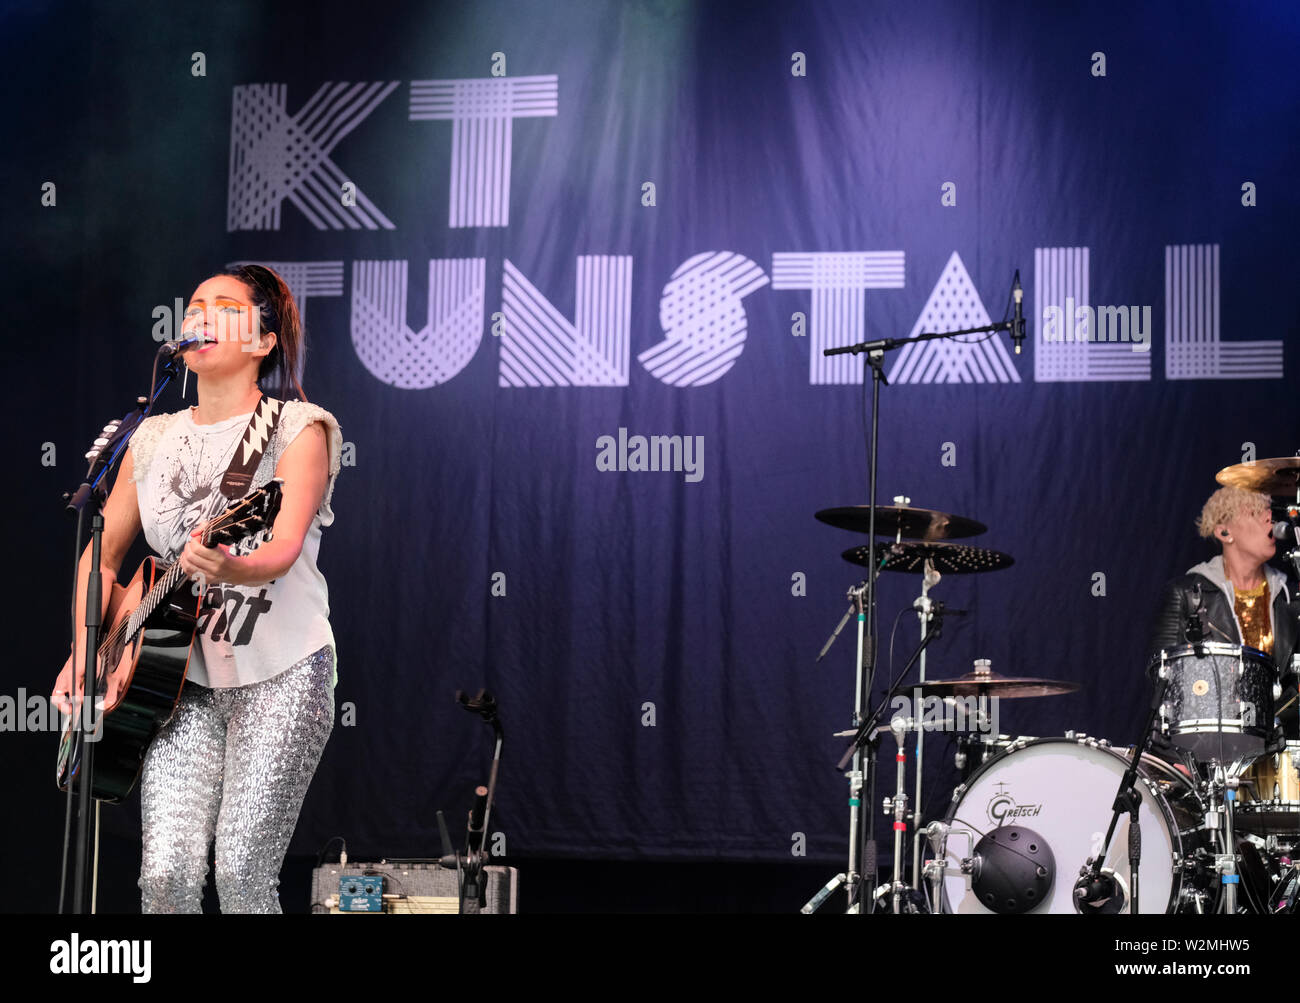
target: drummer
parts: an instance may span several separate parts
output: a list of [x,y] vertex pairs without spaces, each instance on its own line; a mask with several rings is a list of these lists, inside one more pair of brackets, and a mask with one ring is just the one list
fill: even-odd
[[1267,564],[1276,551],[1270,500],[1265,494],[1233,487],[1221,487],[1207,499],[1197,524],[1201,536],[1219,544],[1221,554],[1195,566],[1166,584],[1152,633],[1150,654],[1157,657],[1161,650],[1189,644],[1189,619],[1196,608],[1204,609],[1204,641],[1246,645],[1270,655],[1281,671],[1283,694],[1278,704],[1279,715],[1294,731],[1296,679],[1291,663],[1297,642],[1296,614],[1291,608],[1286,575]]

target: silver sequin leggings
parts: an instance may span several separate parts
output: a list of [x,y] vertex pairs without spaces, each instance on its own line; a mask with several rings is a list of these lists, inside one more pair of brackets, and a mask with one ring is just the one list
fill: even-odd
[[208,868],[208,853],[215,834],[216,882],[222,913],[281,913],[278,895],[279,872],[305,796],[334,723],[334,651],[328,645],[270,680],[241,687],[214,690],[186,682],[177,710],[147,751],[142,778],[143,857],[140,880],[143,912],[201,912],[201,896]]

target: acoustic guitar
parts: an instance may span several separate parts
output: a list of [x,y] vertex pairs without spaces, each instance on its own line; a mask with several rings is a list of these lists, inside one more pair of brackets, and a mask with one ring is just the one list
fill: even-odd
[[[177,562],[169,564],[151,556],[143,561],[128,585],[114,584],[97,655],[97,700],[103,700],[111,676],[117,685],[116,698],[97,715],[93,734],[96,745],[92,797],[115,804],[131,792],[139,777],[147,747],[175,710],[186,677],[202,599],[201,590],[194,587]],[[276,479],[237,502],[200,528],[203,545],[233,544],[272,526],[280,508],[282,480]],[[81,763],[82,733],[79,714],[74,712],[62,732],[57,762],[57,784],[63,791],[77,774]]]

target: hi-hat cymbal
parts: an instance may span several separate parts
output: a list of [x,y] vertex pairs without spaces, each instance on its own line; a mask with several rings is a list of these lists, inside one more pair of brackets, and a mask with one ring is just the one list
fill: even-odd
[[[881,570],[924,573],[927,559],[932,562],[935,570],[943,574],[966,574],[998,570],[1013,565],[1014,559],[1008,555],[994,550],[967,545],[938,542],[911,542],[893,543],[885,541],[876,547],[876,559]],[[869,562],[869,550],[866,545],[845,550],[841,556],[849,562],[866,566]]]
[[1081,688],[1078,683],[1031,677],[1006,677],[990,672],[976,671],[955,679],[927,681],[915,684],[913,690],[918,690],[922,696],[958,696],[987,695],[1002,698],[1024,698],[1057,695],[1075,692]]
[[[877,505],[875,530],[878,535],[893,536],[900,535],[907,538],[925,540],[968,537],[987,532],[987,526],[974,520],[933,510],[903,506]],[[834,527],[862,533],[870,532],[869,522],[870,510],[868,504],[822,509],[815,514],[817,519]]]
[[1276,497],[1283,497],[1294,500],[1297,492],[1297,483],[1300,478],[1300,456],[1261,459],[1225,467],[1216,474],[1217,482],[1226,486],[1261,492]]

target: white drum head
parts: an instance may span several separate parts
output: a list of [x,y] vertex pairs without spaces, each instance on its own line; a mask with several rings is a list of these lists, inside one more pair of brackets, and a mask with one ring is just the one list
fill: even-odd
[[[1076,913],[1072,892],[1081,867],[1100,847],[1111,818],[1112,807],[1126,764],[1118,753],[1077,743],[1069,738],[1040,739],[992,760],[976,773],[950,812],[944,911],[963,913],[991,913],[970,888],[970,878],[960,872],[960,858],[969,855],[982,836],[1000,825],[1014,825],[1033,830],[1048,844],[1055,861],[1053,884],[1042,902],[1029,911],[1033,913]],[[1142,853],[1139,912],[1163,913],[1169,910],[1176,892],[1174,862],[1181,855],[1178,835],[1166,804],[1139,778]],[[1124,913],[1129,912],[1128,814],[1118,823],[1104,866],[1114,871],[1125,891]],[[971,830],[970,841],[957,831]]]

